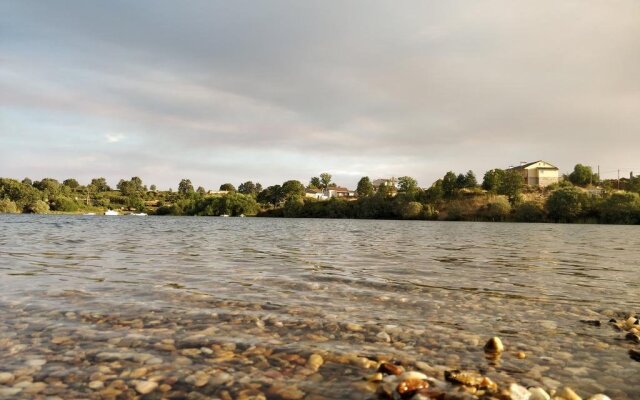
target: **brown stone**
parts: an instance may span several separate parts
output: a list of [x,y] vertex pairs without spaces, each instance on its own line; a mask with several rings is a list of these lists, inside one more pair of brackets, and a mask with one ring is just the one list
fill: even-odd
[[400,394],[402,398],[409,398],[413,396],[418,390],[429,388],[429,384],[425,381],[420,379],[411,378],[403,381],[397,386],[396,391]]
[[381,363],[378,369],[378,372],[383,372],[381,373],[392,375],[400,375],[404,372],[404,368],[401,366],[391,363]]

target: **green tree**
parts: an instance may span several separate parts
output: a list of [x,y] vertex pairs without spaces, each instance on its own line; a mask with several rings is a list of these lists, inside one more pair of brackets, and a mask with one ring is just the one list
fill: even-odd
[[33,184],[32,180],[30,178],[26,177],[22,180],[21,184],[32,186]]
[[120,191],[123,196],[135,196],[133,195],[141,196],[146,192],[146,188],[143,185],[142,180],[138,177],[133,177],[128,181],[121,179],[117,185],[117,189]]
[[499,190],[502,185],[503,178],[505,174],[505,171],[501,169],[493,169],[486,172],[483,179],[482,187],[483,189],[497,194]]
[[465,178],[465,187],[468,188],[476,188],[478,185],[476,177],[472,170],[470,170],[466,173]]
[[33,186],[37,189],[44,193],[45,198],[58,195],[61,191],[61,186],[59,182],[55,179],[51,178],[45,178],[40,181],[34,182]]
[[241,183],[238,187],[238,192],[242,194],[256,196],[258,192],[256,185],[251,181],[247,181],[243,183]]
[[398,184],[399,190],[400,192],[409,193],[417,191],[418,187],[418,183],[417,182],[414,178],[407,176],[403,176],[398,178]]
[[550,218],[556,222],[574,222],[580,217],[583,210],[583,204],[585,201],[585,195],[580,189],[573,187],[563,187],[551,193],[545,204],[545,208]]
[[422,196],[422,201],[429,203],[435,203],[440,201],[444,198],[445,194],[443,187],[443,179],[439,179],[431,185],[432,186],[425,190]]
[[594,175],[591,167],[580,164],[576,164],[572,173],[568,177],[569,181],[578,186],[586,186],[593,182]]
[[445,174],[442,180],[442,189],[444,193],[444,197],[449,198],[453,197],[455,195],[457,188],[457,183],[456,185],[457,178],[454,172],[450,171]]
[[157,188],[155,184],[151,184],[153,185],[150,185],[149,189],[151,190],[149,191],[156,192],[157,190]]
[[462,189],[467,187],[467,183],[466,178],[464,174],[458,174],[456,178],[455,185],[456,189]]
[[67,187],[73,191],[76,191],[79,187],[80,185],[77,180],[73,178],[70,178],[63,181],[63,185]]
[[357,187],[356,191],[359,197],[364,197],[371,196],[374,192],[374,188],[372,182],[371,182],[369,177],[365,176],[360,179],[357,185]]
[[257,197],[257,201],[262,204],[269,205],[273,205],[273,207],[277,207],[284,199],[283,191],[281,185],[274,185],[268,187],[260,192]]
[[508,218],[511,211],[511,205],[507,199],[503,197],[496,197],[492,199],[484,206],[478,211],[478,217],[483,220],[495,222],[504,221]]
[[110,191],[111,189],[108,185],[105,178],[101,177],[99,178],[95,178],[91,180],[90,185],[93,189],[92,192],[99,193]]
[[236,190],[235,186],[233,184],[229,183],[223,183],[219,188],[220,192],[221,191],[235,192]]
[[191,181],[188,179],[183,179],[179,182],[178,189],[178,194],[182,196],[186,196],[190,195],[194,193],[194,188]]
[[519,199],[523,189],[524,185],[524,180],[521,174],[516,170],[511,169],[504,172],[501,183],[498,189],[498,193],[507,196],[511,204],[516,203]]
[[200,186],[199,186],[196,191],[199,195],[205,195],[206,193],[206,191],[204,187]]
[[319,177],[312,177],[310,180],[308,187],[311,188],[317,189],[321,189],[322,187],[322,183]]
[[325,173],[320,174],[320,177],[321,187],[319,187],[326,190],[332,183],[331,181],[332,179],[332,175],[328,173],[325,172]]
[[290,180],[283,183],[282,188],[282,194],[285,200],[294,197],[298,197],[303,198],[305,194],[305,189],[304,185],[300,182],[296,180]]
[[28,213],[41,214],[45,214],[49,212],[49,205],[46,201],[38,200],[34,202],[27,205],[25,209]]

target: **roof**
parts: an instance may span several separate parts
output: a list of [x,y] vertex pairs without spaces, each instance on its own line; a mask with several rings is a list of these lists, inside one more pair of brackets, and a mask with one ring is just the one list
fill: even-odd
[[321,189],[312,188],[308,188],[304,191],[307,193],[319,194],[323,192]]
[[545,167],[540,167],[538,168],[545,169],[555,169],[559,170],[559,168],[546,161],[542,160],[538,160],[533,162],[527,163],[516,167],[508,168],[511,169],[525,169],[538,163],[544,163],[549,165]]
[[335,186],[337,187],[330,187],[326,190],[333,190],[339,192],[349,192],[350,190],[344,187],[339,187]]

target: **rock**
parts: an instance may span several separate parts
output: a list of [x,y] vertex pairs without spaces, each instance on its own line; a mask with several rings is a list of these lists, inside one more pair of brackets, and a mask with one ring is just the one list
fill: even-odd
[[550,395],[543,389],[539,387],[533,387],[535,388],[530,388],[529,391],[531,394],[531,398],[530,396],[529,400],[550,400]]
[[382,363],[378,368],[378,372],[380,372],[384,374],[395,375],[399,375],[403,373],[405,369],[401,366],[390,363]]
[[429,384],[425,381],[421,379],[414,378],[410,378],[401,381],[398,385],[396,389],[397,393],[403,398],[409,398],[413,396],[418,390],[429,388]]
[[6,384],[10,384],[15,378],[15,377],[12,373],[6,372],[0,372],[0,384],[4,385]]
[[526,353],[521,351],[516,353],[516,357],[519,359],[525,359],[526,357]]
[[540,325],[544,328],[549,330],[553,330],[557,329],[557,323],[554,321],[546,320],[542,320],[544,321],[540,321]]
[[632,349],[630,349],[629,352],[630,357],[634,360],[640,362],[640,351]]
[[564,386],[557,392],[557,396],[558,395],[566,400],[582,400],[582,398],[577,394],[569,387]]
[[47,363],[47,361],[43,359],[30,359],[32,360],[27,360],[26,364],[31,367],[41,367]]
[[88,386],[90,389],[94,390],[98,390],[104,388],[104,382],[97,380],[93,381],[91,381]]
[[144,376],[148,373],[148,369],[143,367],[144,368],[138,368],[131,372],[132,373],[128,376],[132,379],[138,379]]
[[610,397],[607,396],[603,394],[597,394],[588,398],[587,400],[611,400]]
[[389,334],[383,331],[380,331],[376,336],[377,339],[381,341],[389,343],[390,341],[391,343],[391,338]]
[[47,386],[47,384],[43,382],[33,382],[24,388],[23,391],[25,393],[32,394],[36,394],[42,392]]
[[509,387],[509,399],[512,400],[530,400],[531,394],[526,388],[522,386],[515,383],[512,383]]
[[18,394],[22,391],[22,388],[16,387],[0,387],[0,398],[10,398]]
[[358,332],[363,330],[363,327],[360,325],[353,323],[347,323],[345,326],[346,330],[352,331],[354,332]]
[[409,372],[405,372],[399,376],[399,380],[427,380],[428,378],[425,374],[415,371],[407,371]]
[[142,381],[138,383],[137,383],[135,387],[135,389],[138,393],[142,394],[146,394],[150,393],[158,387],[158,383],[157,382],[149,381]]
[[198,372],[194,374],[189,376],[185,379],[186,382],[192,385],[197,387],[201,387],[207,385],[209,381],[209,376],[206,374],[202,372]]
[[636,343],[640,343],[640,335],[630,332],[626,334],[625,339],[632,341]]
[[484,349],[486,353],[497,354],[498,354],[504,351],[504,346],[500,338],[498,337],[493,337],[485,344]]
[[217,386],[225,384],[229,382],[233,381],[233,376],[227,372],[221,371],[210,377],[209,382],[210,383]]
[[483,377],[475,372],[462,371],[458,370],[448,370],[444,372],[445,380],[452,383],[457,384],[468,386],[480,386],[483,381]]
[[318,371],[319,368],[324,364],[324,360],[321,355],[317,354],[312,354],[309,358],[307,362],[307,364],[308,368],[314,371]]

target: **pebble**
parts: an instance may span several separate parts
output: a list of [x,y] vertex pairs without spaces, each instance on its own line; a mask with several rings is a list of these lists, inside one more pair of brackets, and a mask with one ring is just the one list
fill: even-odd
[[403,398],[407,398],[412,396],[419,390],[429,388],[429,383],[421,379],[413,378],[409,378],[401,381],[397,386],[396,390]]
[[603,394],[597,394],[588,398],[587,400],[611,400],[610,397],[607,396]]
[[15,378],[15,377],[12,373],[6,372],[0,372],[0,384],[3,384],[1,385],[12,383]]
[[498,354],[504,351],[504,346],[500,338],[498,337],[492,337],[492,338],[488,340],[484,347],[485,352],[493,354]]
[[307,365],[311,370],[316,371],[324,364],[324,360],[322,356],[318,354],[312,354],[309,358],[307,362]]
[[133,379],[137,379],[142,377],[146,375],[148,373],[148,369],[143,367],[144,368],[138,368],[131,372],[132,373],[128,376]]
[[565,386],[559,390],[557,394],[566,400],[582,400],[582,398],[569,387]]
[[543,389],[539,387],[533,387],[535,388],[530,388],[529,391],[531,394],[531,398],[530,396],[529,400],[550,400],[550,395]]
[[359,332],[363,330],[363,328],[361,325],[354,323],[347,323],[345,326],[346,329],[350,331],[357,332]]
[[157,388],[158,387],[158,383],[157,382],[149,381],[142,381],[138,383],[137,383],[135,387],[136,391],[141,394],[147,394],[151,392]]
[[383,331],[380,331],[376,336],[377,339],[381,341],[389,343],[391,342],[391,338],[389,334]]
[[516,383],[512,383],[509,387],[509,399],[512,400],[530,400],[531,394],[528,389]]

